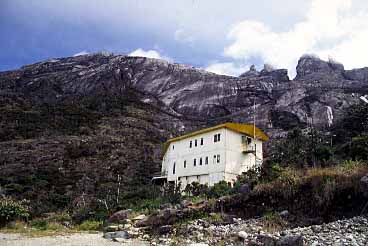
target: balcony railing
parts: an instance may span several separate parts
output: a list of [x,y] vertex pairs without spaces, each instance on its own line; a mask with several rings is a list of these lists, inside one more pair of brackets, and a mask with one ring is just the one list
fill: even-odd
[[255,146],[252,144],[247,145],[249,144],[243,144],[242,147],[242,151],[244,154],[249,153],[254,153],[255,151]]

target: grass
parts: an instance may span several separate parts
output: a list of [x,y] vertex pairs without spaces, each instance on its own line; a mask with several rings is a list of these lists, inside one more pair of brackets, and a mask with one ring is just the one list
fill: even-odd
[[62,220],[66,218],[65,215],[59,215],[53,216],[51,218],[53,221],[49,221],[50,218],[42,218],[33,220],[27,223],[23,221],[14,221],[9,223],[4,227],[0,229],[0,233],[17,233],[24,234],[30,237],[34,237],[53,236],[62,235],[72,233],[91,232],[95,232],[100,230],[102,226],[102,221],[97,221],[87,220],[80,224],[72,227],[66,227],[59,222],[56,222],[55,220],[61,219]]
[[265,231],[272,232],[279,231],[285,228],[286,228],[287,224],[285,220],[282,219],[278,213],[270,212],[266,212],[263,216],[261,220],[262,224],[263,224],[263,228]]

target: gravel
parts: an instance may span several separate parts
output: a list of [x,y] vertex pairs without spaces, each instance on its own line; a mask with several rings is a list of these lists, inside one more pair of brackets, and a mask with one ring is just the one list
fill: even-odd
[[27,237],[27,235],[21,234],[0,234],[0,245],[3,246],[112,246],[125,245],[138,246],[149,245],[149,243],[134,239],[125,240],[120,242],[115,242],[108,240],[104,239],[102,233],[90,234],[92,233],[82,233],[62,235],[57,236],[35,237]]
[[[234,219],[234,224],[224,225],[213,225],[203,220],[197,220],[189,224],[174,236],[171,234],[163,235],[155,239],[156,245],[169,245],[174,241],[181,245],[192,245],[190,244],[206,245],[296,245],[291,241],[301,237],[304,241],[304,245],[317,246],[331,245],[336,246],[363,246],[368,245],[368,221],[366,217],[359,216],[353,218],[341,220],[325,224],[305,227],[300,227],[272,232],[265,232],[261,224],[260,219],[252,219],[248,220]],[[281,244],[288,241],[292,243],[289,244]]]

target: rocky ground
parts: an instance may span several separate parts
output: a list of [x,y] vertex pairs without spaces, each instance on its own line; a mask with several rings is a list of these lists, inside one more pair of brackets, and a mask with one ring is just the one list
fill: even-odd
[[221,224],[211,223],[206,220],[200,219],[186,224],[173,226],[168,226],[160,228],[160,234],[151,234],[147,232],[147,228],[136,228],[130,224],[120,226],[119,230],[114,232],[100,233],[81,233],[42,237],[28,237],[28,235],[12,234],[0,234],[0,245],[13,246],[34,246],[45,245],[49,246],[64,245],[70,246],[99,245],[105,246],[114,245],[188,245],[195,246],[228,245],[291,246],[307,245],[314,246],[332,245],[341,246],[349,245],[359,246],[368,245],[368,217],[358,216],[353,218],[341,220],[325,224],[266,232],[262,219],[255,219],[243,220],[238,218],[234,219],[234,223],[225,225]]
[[299,227],[287,229],[280,229],[272,226],[265,227],[263,218],[244,220],[237,218],[233,219],[233,223],[229,224],[212,223],[207,220],[200,219],[186,224],[171,226],[163,226],[153,234],[147,233],[147,228],[138,228],[128,225],[126,231],[116,233],[123,238],[119,239],[115,238],[114,232],[105,233],[105,238],[114,241],[126,242],[127,239],[122,239],[131,236],[150,243],[150,245],[195,245],[199,246],[212,245],[260,245],[271,246],[284,245],[288,246],[309,245],[313,246],[324,245],[368,245],[368,221],[367,217],[358,216],[353,218],[335,221],[330,223],[305,227]]

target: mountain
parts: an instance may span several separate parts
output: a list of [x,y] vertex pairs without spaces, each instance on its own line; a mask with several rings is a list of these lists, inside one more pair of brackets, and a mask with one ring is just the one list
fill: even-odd
[[185,65],[171,63],[156,59],[99,53],[87,55],[49,60],[23,67],[17,70],[0,73],[0,192],[14,195],[34,201],[34,207],[40,212],[73,205],[78,207],[82,201],[93,203],[96,197],[107,199],[121,176],[125,193],[137,189],[141,183],[148,183],[151,175],[160,170],[161,146],[168,138],[196,129],[228,121],[243,122],[252,122],[254,102],[256,106],[256,124],[274,138],[285,135],[286,131],[295,127],[304,127],[311,123],[322,129],[328,129],[341,117],[347,107],[360,101],[359,97],[368,93],[368,68],[345,70],[342,64],[332,61],[325,61],[306,55],[299,59],[296,78],[290,81],[286,69],[274,69],[267,65],[260,72],[253,68],[238,77],[219,75]]

